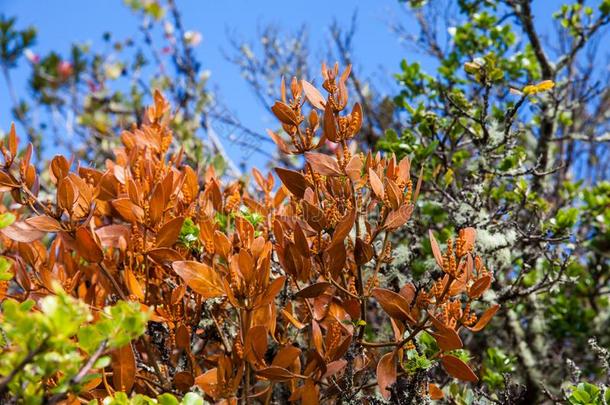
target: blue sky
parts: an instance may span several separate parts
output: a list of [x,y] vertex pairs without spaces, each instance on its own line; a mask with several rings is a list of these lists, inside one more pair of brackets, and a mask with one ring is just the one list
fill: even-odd
[[[220,90],[222,101],[234,110],[245,125],[262,133],[267,128],[275,125],[269,114],[262,108],[239,75],[239,70],[225,59],[222,52],[230,50],[227,32],[231,32],[243,39],[255,39],[257,28],[268,23],[273,23],[288,31],[306,23],[310,26],[311,44],[314,49],[328,37],[328,26],[335,18],[342,24],[348,24],[354,11],[358,11],[358,30],[355,40],[359,74],[368,75],[376,72],[385,74],[387,83],[392,83],[391,74],[399,70],[399,62],[404,58],[426,62],[421,55],[408,52],[389,29],[389,21],[401,21],[404,25],[409,25],[409,17],[397,0],[337,1],[285,1],[269,0],[261,1],[235,0],[215,1],[177,0],[178,5],[183,12],[185,28],[200,31],[204,41],[196,48],[196,53],[204,68],[211,71],[210,85]],[[94,48],[102,43],[101,35],[106,31],[111,31],[114,38],[139,37],[138,25],[140,20],[119,0],[0,0],[0,12],[8,16],[17,16],[19,28],[34,24],[38,30],[38,42],[34,50],[42,55],[53,49],[65,53],[72,42],[90,42]],[[548,26],[550,19],[550,11],[562,3],[557,0],[536,0],[534,4],[539,26]],[[0,79],[0,128],[7,129],[11,120],[9,100],[4,81]],[[25,96],[28,67],[23,64],[15,74],[16,87],[21,96]],[[238,163],[243,159],[244,152],[228,143],[227,147],[232,158]],[[264,158],[255,155],[249,163],[263,164]]]

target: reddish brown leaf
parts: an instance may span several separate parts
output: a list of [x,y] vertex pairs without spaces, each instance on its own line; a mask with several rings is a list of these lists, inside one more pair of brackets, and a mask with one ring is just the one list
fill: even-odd
[[111,363],[113,372],[112,376],[114,388],[119,391],[130,392],[134,384],[136,372],[136,363],[131,344],[128,344],[111,352],[111,357],[112,361]]
[[11,191],[20,187],[18,183],[13,180],[11,176],[10,176],[5,172],[1,170],[0,171],[0,192],[6,192]]
[[434,257],[438,266],[442,269],[443,267],[443,260],[441,251],[437,241],[433,234],[432,230],[429,230],[429,234],[431,247]]
[[399,292],[399,294],[403,296],[407,301],[410,305],[413,301],[416,295],[416,290],[415,286],[411,283],[408,283],[403,286]]
[[325,98],[322,95],[317,88],[316,88],[310,83],[304,80],[300,80],[306,97],[309,102],[313,107],[323,110],[326,102]]
[[374,254],[374,250],[371,244],[365,243],[359,238],[357,238],[355,247],[354,252],[355,260],[357,265],[362,265],[370,261]]
[[193,385],[194,385],[195,381],[191,373],[187,371],[183,371],[175,374],[174,377],[174,384],[179,391],[183,392],[188,392]]
[[291,150],[290,149],[284,140],[278,135],[274,132],[268,129],[268,133],[276,144],[280,151],[285,154],[291,154]]
[[184,217],[177,217],[163,224],[157,235],[156,243],[157,247],[171,247],[176,241],[179,235],[184,221]]
[[182,260],[183,258],[177,251],[169,248],[156,248],[158,249],[153,249],[147,252],[148,256],[154,261],[159,264],[164,265],[170,265],[174,262]]
[[286,368],[290,367],[295,361],[301,353],[301,350],[295,346],[289,345],[290,346],[285,346],[279,350],[273,360],[272,365],[275,366]]
[[207,394],[211,396],[212,398],[216,398],[217,393],[218,394],[216,389],[218,384],[218,368],[213,368],[208,370],[204,373],[195,378],[195,384],[200,388]]
[[391,231],[396,229],[404,225],[410,218],[412,214],[413,210],[413,204],[403,203],[398,209],[390,212],[387,217],[384,223],[384,228]]
[[491,275],[488,274],[481,277],[474,282],[470,288],[468,292],[469,297],[475,299],[481,296],[491,285],[492,279]]
[[306,325],[301,322],[292,314],[283,308],[281,311],[283,316],[287,319],[286,320],[296,328],[300,330],[306,327]]
[[396,362],[396,357],[394,356],[394,352],[390,352],[382,356],[378,363],[376,372],[377,376],[377,381],[382,395],[386,400],[390,398],[391,393],[388,388],[396,382],[397,375]]
[[177,349],[186,350],[190,350],[191,343],[190,342],[190,332],[188,327],[181,323],[176,329],[175,336],[175,341]]
[[306,180],[302,173],[296,171],[280,168],[274,168],[277,174],[284,185],[291,193],[300,198],[302,198],[308,185]]
[[350,160],[346,166],[345,171],[347,175],[352,181],[356,181],[360,179],[362,175],[362,168],[363,164],[359,154],[355,154]]
[[286,104],[282,102],[277,101],[271,108],[272,111],[281,122],[288,125],[298,125],[297,117],[294,111]]
[[463,346],[461,339],[458,334],[453,328],[445,327],[437,332],[432,334],[441,350],[446,351],[461,349]]
[[140,301],[144,301],[144,292],[141,286],[133,272],[130,268],[126,268],[124,272],[125,282],[128,289],[131,294],[137,297]]
[[26,219],[26,223],[36,229],[41,231],[50,232],[56,232],[62,230],[61,224],[55,219],[46,215],[37,216],[30,218]]
[[332,142],[337,142],[338,140],[337,126],[336,121],[332,107],[330,103],[326,103],[324,111],[324,136]]
[[76,230],[75,237],[76,244],[78,252],[84,259],[91,263],[98,263],[102,261],[103,257],[103,253],[100,247],[92,236],[88,229],[84,227],[81,227]]
[[335,228],[332,238],[331,243],[331,247],[335,245],[340,243],[342,244],[352,229],[355,222],[356,216],[356,211],[352,209],[351,211],[342,218]]
[[326,225],[326,221],[324,213],[321,209],[314,205],[304,200],[302,201],[303,217],[305,220],[314,230],[318,232],[322,232]]
[[177,274],[185,281],[188,286],[203,297],[206,298],[213,298],[223,296],[225,295],[223,283],[221,278],[217,272],[205,264],[193,261],[180,261],[172,263],[172,267]]
[[343,174],[336,159],[336,158],[325,154],[313,152],[308,152],[304,154],[307,161],[312,167],[314,171],[322,175],[327,176],[340,176]]
[[297,297],[304,298],[313,298],[317,297],[323,293],[333,285],[328,282],[320,282],[318,283],[312,284],[304,288],[300,291],[295,294]]
[[293,373],[286,369],[282,367],[274,366],[269,366],[271,367],[264,368],[256,371],[256,374],[262,377],[269,379],[273,381],[289,381],[295,377],[294,373]]
[[429,383],[428,387],[428,391],[430,396],[430,399],[435,400],[439,400],[443,398],[444,397],[444,393],[443,392],[437,385],[433,383]]
[[384,188],[382,183],[379,177],[376,173],[372,168],[369,168],[369,182],[374,193],[377,197],[379,200],[383,201],[384,197]]
[[442,364],[445,369],[449,375],[455,378],[465,381],[473,382],[477,382],[478,378],[476,375],[468,365],[458,358],[452,355],[448,354],[441,357]]
[[301,227],[297,226],[293,232],[295,245],[299,253],[304,257],[309,257],[311,253],[310,251],[309,244],[305,235]]
[[255,308],[272,303],[276,296],[280,292],[284,285],[287,276],[281,276],[270,283],[260,301],[256,303]]
[[390,290],[381,288],[374,288],[372,291],[372,296],[376,299],[387,314],[391,317],[398,320],[414,323],[415,321],[410,313],[409,304],[404,297]]
[[501,305],[497,304],[493,306],[488,308],[481,316],[475,325],[467,328],[471,330],[471,331],[476,332],[481,331],[489,322],[493,317],[498,310],[499,310],[500,306]]

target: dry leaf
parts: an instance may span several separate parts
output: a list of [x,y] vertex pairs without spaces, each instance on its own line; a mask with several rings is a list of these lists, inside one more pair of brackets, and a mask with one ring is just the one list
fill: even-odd
[[180,261],[172,263],[172,267],[177,274],[185,281],[188,286],[203,297],[206,298],[213,298],[223,296],[225,295],[223,283],[218,273],[210,267],[204,264],[193,261]]

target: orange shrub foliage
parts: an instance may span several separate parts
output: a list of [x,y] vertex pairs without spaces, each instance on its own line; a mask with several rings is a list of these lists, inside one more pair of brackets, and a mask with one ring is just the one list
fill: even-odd
[[[171,153],[170,105],[156,92],[153,106],[147,110],[141,126],[122,133],[122,143],[104,169],[77,167],[62,156],[55,156],[49,167],[50,181],[54,186],[43,200],[37,175],[30,161],[31,147],[17,160],[17,141],[14,129],[2,151],[6,162],[0,172],[0,191],[10,194],[17,206],[18,221],[2,231],[6,254],[14,260],[17,288],[0,290],[0,298],[37,299],[51,293],[53,280],[96,310],[118,299],[138,301],[152,316],[146,336],[115,352],[104,376],[110,376],[80,395],[85,399],[103,396],[114,389],[152,394],[169,391],[186,392],[195,384],[217,403],[293,401],[309,404],[330,403],[379,390],[386,399],[397,393],[391,389],[398,378],[410,378],[404,367],[405,351],[416,347],[418,334],[428,332],[441,348],[430,360],[440,363],[450,376],[467,381],[478,381],[471,367],[449,352],[462,348],[461,330],[480,331],[499,307],[493,306],[478,316],[471,305],[489,288],[493,278],[474,251],[475,231],[463,228],[443,253],[430,232],[432,252],[443,275],[425,289],[408,283],[397,291],[379,286],[380,269],[392,260],[392,233],[406,224],[414,211],[419,185],[413,186],[409,159],[358,153],[352,143],[362,124],[361,107],[356,103],[349,114],[342,113],[348,103],[346,84],[349,68],[339,76],[338,67],[322,68],[326,98],[309,82],[292,80],[289,96],[282,83],[281,100],[272,107],[290,141],[271,133],[282,152],[305,155],[305,168],[299,171],[277,168],[280,185],[272,174],[264,175],[254,168],[252,185],[239,180],[223,182],[211,168],[193,168],[185,164],[182,151]],[[415,388],[421,395],[442,396],[438,387],[421,378]],[[392,331],[384,342],[364,339],[367,326],[382,336],[387,329]],[[315,152],[328,144],[336,146],[334,154]]]

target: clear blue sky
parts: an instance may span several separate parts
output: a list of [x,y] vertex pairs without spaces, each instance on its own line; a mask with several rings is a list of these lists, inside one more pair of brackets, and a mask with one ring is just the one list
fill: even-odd
[[[342,24],[348,24],[354,11],[358,10],[358,29],[355,43],[360,73],[365,75],[385,71],[387,83],[392,83],[391,74],[399,70],[398,64],[402,58],[422,60],[423,56],[408,53],[389,29],[388,22],[398,20],[408,26],[408,17],[397,0],[327,1],[266,0],[262,1],[235,0],[213,1],[191,0],[176,0],[183,13],[185,28],[200,31],[204,39],[195,51],[204,68],[212,72],[210,85],[220,90],[220,96],[225,104],[231,107],[245,125],[261,132],[275,124],[257,101],[239,75],[238,69],[225,60],[222,50],[230,50],[227,31],[232,32],[245,39],[254,39],[259,26],[272,22],[287,31],[307,22],[310,26],[311,44],[314,48],[328,37],[328,26],[335,17]],[[119,0],[0,0],[0,12],[8,16],[17,16],[19,28],[34,24],[38,30],[38,42],[34,50],[42,55],[53,49],[65,54],[72,42],[90,41],[93,46],[100,45],[102,33],[111,30],[114,38],[139,37],[138,25],[140,20]],[[548,27],[550,20],[550,12],[560,4],[560,0],[536,0],[535,5],[536,15],[541,16],[536,23]],[[4,81],[0,79],[0,128],[6,130],[11,120],[8,97]],[[16,72],[15,79],[17,89],[21,96],[26,90],[26,79],[30,69],[22,63],[23,67]],[[237,147],[227,145],[231,157],[238,162],[242,159],[242,151]],[[260,164],[264,158],[254,157],[254,163]]]

